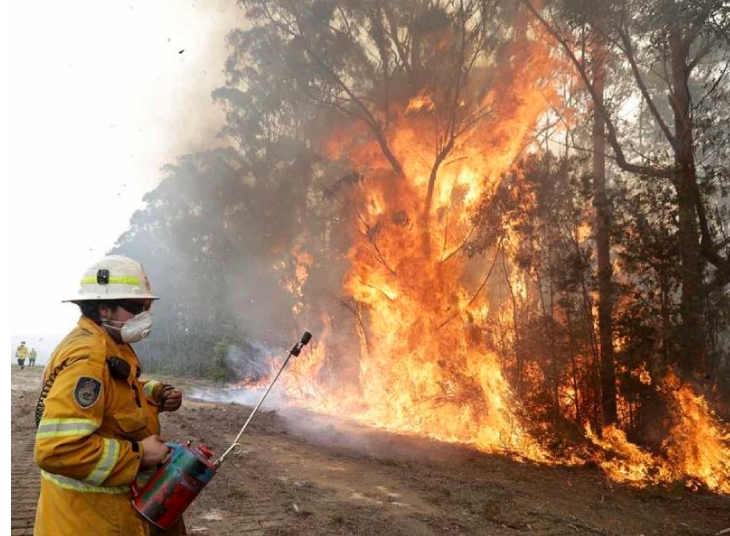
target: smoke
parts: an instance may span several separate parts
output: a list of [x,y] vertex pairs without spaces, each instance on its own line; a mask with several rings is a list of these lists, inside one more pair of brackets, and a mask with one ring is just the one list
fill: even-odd
[[[266,388],[254,389],[234,387],[221,387],[195,388],[190,391],[189,398],[219,403],[230,403],[249,406],[255,406],[264,395]],[[282,396],[273,389],[267,397],[262,407],[280,407],[284,405]]]
[[[167,76],[165,82],[166,92],[171,98],[167,101],[158,101],[155,110],[155,128],[157,141],[155,151],[164,158],[159,167],[168,162],[171,156],[192,153],[226,145],[226,141],[217,137],[225,122],[225,113],[213,103],[211,93],[225,83],[224,66],[228,52],[226,36],[231,30],[247,26],[245,16],[235,0],[213,0],[208,2],[185,4],[169,1],[168,9],[176,14],[172,18],[179,22],[169,25],[159,35],[164,38],[163,46],[168,57]],[[153,85],[157,81],[151,76],[150,81]]]
[[238,377],[251,382],[258,382],[261,378],[265,378],[270,373],[270,368],[264,364],[263,357],[274,355],[274,351],[270,348],[263,345],[257,341],[254,340],[249,343],[250,347],[246,349],[233,345],[229,346],[225,361],[231,369],[235,371]]
[[[255,405],[260,401],[273,380],[270,357],[277,355],[277,351],[254,340],[248,343],[248,347],[244,348],[234,345],[229,345],[225,360],[227,364],[241,380],[232,384],[222,387],[216,387],[196,388],[191,391],[191,397],[211,402],[228,403],[243,405]],[[277,407],[283,407],[287,405],[283,390],[272,387],[271,391],[266,398],[266,406]]]

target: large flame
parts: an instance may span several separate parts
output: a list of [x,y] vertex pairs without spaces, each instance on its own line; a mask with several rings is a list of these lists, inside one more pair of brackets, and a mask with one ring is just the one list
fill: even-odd
[[672,408],[675,423],[668,440],[664,444],[669,462],[679,470],[690,485],[697,483],[705,485],[708,489],[730,494],[730,448],[727,444],[730,440],[730,428],[721,424],[703,396],[696,395],[689,385],[682,384],[676,375],[670,372],[665,383],[675,403]]
[[[318,334],[308,351],[290,365],[290,373],[283,378],[289,400],[304,407],[356,419],[381,428],[476,446],[486,452],[505,452],[531,460],[550,461],[547,454],[519,423],[519,404],[507,383],[498,357],[486,347],[481,329],[488,314],[500,318],[511,313],[489,297],[487,284],[498,250],[487,260],[471,261],[462,251],[473,231],[472,217],[478,202],[495,188],[497,179],[509,169],[529,141],[529,134],[548,107],[551,89],[540,84],[553,64],[543,46],[524,38],[518,44],[522,49],[478,107],[481,115],[459,134],[442,161],[435,156],[444,145],[444,116],[432,94],[422,90],[393,113],[385,139],[392,155],[383,154],[383,140],[375,139],[362,124],[346,125],[330,139],[328,149],[334,157],[346,157],[362,177],[350,190],[351,225],[356,231],[348,256],[350,267],[343,282],[344,292],[355,300],[359,344],[349,346],[356,355],[360,373],[357,382],[329,381],[328,344],[332,329],[328,315],[323,318],[325,330]],[[701,484],[714,491],[730,493],[730,453],[725,445],[729,438],[710,413],[706,402],[672,376],[667,378],[674,404],[672,435],[658,455],[633,445],[619,428],[605,427],[599,436],[587,426],[586,437],[599,449],[576,460],[573,453],[566,454],[563,463],[581,463],[593,459],[616,481],[632,483],[665,483],[683,479],[691,486]],[[299,246],[292,253],[292,276],[281,280],[296,298],[295,313],[302,311],[302,291],[312,260]],[[557,393],[566,416],[570,417],[578,395],[573,385],[563,385]],[[527,292],[523,274],[513,270],[508,276],[512,295],[524,300]],[[644,366],[633,372],[645,385],[652,381]],[[527,361],[524,375],[537,377],[544,373]],[[507,242],[501,252],[514,250]],[[401,165],[394,170],[393,158]]]
[[712,491],[728,494],[730,490],[730,448],[726,445],[730,437],[730,431],[718,421],[703,396],[697,396],[688,385],[682,383],[676,375],[670,371],[664,381],[664,390],[670,406],[671,430],[659,453],[655,454],[642,449],[628,441],[624,432],[612,426],[603,428],[601,439],[587,426],[587,437],[602,449],[592,456],[609,476],[616,481],[642,485],[649,484],[664,484],[683,480],[688,487],[695,488],[701,485]]
[[[450,134],[444,131],[445,117],[454,110],[438,110],[437,99],[424,90],[403,105],[391,123],[387,142],[403,173],[395,173],[378,140],[368,136],[362,125],[350,125],[332,138],[329,148],[334,156],[346,155],[363,177],[351,190],[352,223],[357,232],[348,256],[351,267],[344,280],[344,291],[359,304],[359,384],[348,389],[321,383],[313,372],[321,371],[322,364],[298,363],[287,381],[287,393],[302,404],[318,410],[340,413],[383,428],[427,436],[441,440],[471,444],[488,451],[506,451],[537,460],[546,456],[520,425],[516,412],[517,404],[502,373],[497,357],[482,344],[478,321],[489,313],[489,298],[485,285],[490,266],[482,261],[471,263],[461,250],[473,231],[471,219],[478,202],[495,187],[496,179],[506,172],[526,145],[530,131],[547,108],[550,89],[540,84],[551,65],[546,48],[524,38],[513,45],[521,49],[483,100],[477,104],[479,119],[464,127],[442,161],[436,156]],[[455,106],[460,109],[467,105],[462,101]],[[301,385],[305,376],[310,385]]]

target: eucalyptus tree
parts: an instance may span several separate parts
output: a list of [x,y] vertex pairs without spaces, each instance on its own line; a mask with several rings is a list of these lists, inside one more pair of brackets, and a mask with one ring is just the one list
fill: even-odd
[[165,177],[158,186],[143,197],[148,205],[133,215],[129,228],[118,240],[114,250],[138,259],[144,264],[162,301],[155,307],[156,329],[154,337],[143,344],[145,359],[157,368],[163,367],[175,372],[206,375],[216,342],[224,337],[241,340],[246,331],[244,325],[245,312],[231,313],[230,303],[240,287],[237,279],[248,256],[254,250],[257,233],[251,231],[257,216],[251,212],[258,208],[241,176],[242,162],[234,150],[219,149],[213,151],[181,156],[175,164],[164,166]]
[[[544,44],[531,33],[525,13],[514,3],[497,0],[390,1],[381,0],[241,0],[251,27],[236,33],[227,70],[238,73],[220,93],[232,118],[253,117],[254,108],[263,105],[286,133],[297,131],[303,146],[319,151],[320,160],[314,160],[308,196],[321,187],[350,237],[343,301],[353,312],[361,344],[358,349],[363,370],[377,370],[362,387],[376,386],[375,376],[399,386],[392,367],[382,365],[391,356],[400,356],[403,364],[422,356],[449,355],[432,368],[436,377],[426,389],[412,388],[415,397],[429,397],[440,388],[445,401],[471,407],[479,419],[486,418],[484,388],[468,371],[467,363],[489,364],[493,356],[462,335],[467,330],[456,319],[467,317],[473,302],[490,274],[487,263],[469,260],[464,253],[471,227],[466,213],[475,207],[482,188],[499,181],[483,163],[493,161],[498,172],[508,168],[525,144],[535,117],[522,120],[523,107],[536,116],[546,107],[538,88],[549,68]],[[474,161],[472,182],[467,184],[466,173],[457,180],[452,170],[465,168]],[[321,180],[340,164],[344,173],[339,179]],[[373,404],[402,403],[381,396],[368,397]],[[410,320],[393,327],[384,325],[401,314]],[[260,130],[258,125],[249,130],[237,128],[243,139]],[[269,102],[281,98],[281,115]],[[386,346],[412,344],[411,351]],[[268,86],[271,97],[258,94]],[[370,344],[380,336],[383,344]],[[431,344],[430,353],[420,351]]]
[[[594,426],[602,424],[599,347],[594,332],[595,320],[591,295],[595,284],[595,272],[590,260],[596,249],[584,231],[592,191],[586,187],[588,167],[584,157],[559,158],[549,153],[529,156],[520,161],[513,171],[503,177],[494,195],[485,199],[474,217],[478,230],[468,246],[472,254],[492,248],[507,235],[515,236],[508,254],[528,282],[527,303],[515,311],[515,347],[510,365],[513,369],[518,392],[524,395],[523,402],[532,415],[552,424],[571,421],[577,431],[588,421]],[[494,333],[499,333],[499,326],[495,326]]]
[[[706,328],[705,319],[707,262],[713,267],[709,276],[714,285],[725,286],[730,280],[730,249],[717,233],[725,225],[712,223],[714,200],[707,195],[707,183],[712,179],[697,162],[697,154],[702,150],[698,142],[707,126],[697,123],[700,105],[720,110],[723,105],[718,88],[726,84],[729,53],[728,31],[730,6],[722,0],[679,1],[669,0],[600,2],[591,0],[548,1],[540,8],[528,0],[523,1],[558,43],[582,80],[605,124],[607,141],[612,150],[615,163],[623,170],[649,180],[667,180],[674,189],[677,212],[677,238],[681,267],[681,349],[676,360],[685,375],[706,372]],[[591,78],[589,70],[580,58],[577,33],[586,25],[601,38],[611,52],[631,73],[632,87],[638,101],[651,121],[650,131],[657,134],[661,147],[644,153],[635,141],[642,138],[626,124],[626,107],[611,106],[603,101]],[[726,113],[708,120],[715,131],[720,121],[727,125]],[[717,139],[716,148],[726,147],[726,140]]]
[[[440,167],[452,152],[457,141],[493,112],[485,104],[485,97],[497,85],[484,69],[493,62],[498,48],[509,41],[515,16],[514,6],[495,0],[427,2],[420,0],[389,2],[381,0],[359,1],[336,0],[293,2],[288,1],[241,0],[254,27],[240,34],[236,41],[242,51],[231,56],[231,61],[249,69],[271,70],[286,88],[280,95],[287,95],[290,102],[307,102],[330,112],[328,124],[321,116],[315,130],[322,134],[346,121],[354,121],[362,125],[377,144],[395,179],[404,175],[403,163],[393,148],[395,119],[409,101],[420,94],[428,95],[439,117],[433,132],[423,132],[425,136],[433,137],[433,151],[427,189],[420,219],[427,227]],[[261,51],[265,48],[272,62],[262,61]],[[257,68],[245,61],[253,55],[256,59]]]

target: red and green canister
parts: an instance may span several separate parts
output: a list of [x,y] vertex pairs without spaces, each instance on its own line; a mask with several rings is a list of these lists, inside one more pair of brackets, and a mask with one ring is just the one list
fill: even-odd
[[159,528],[165,530],[170,529],[213,477],[229,452],[241,452],[240,438],[283,370],[292,355],[297,356],[312,337],[309,332],[304,332],[300,340],[290,352],[283,364],[243,426],[235,440],[219,459],[211,463],[212,452],[204,445],[192,449],[189,442],[185,445],[167,442],[170,452],[167,459],[140,490],[134,483],[132,489],[132,504],[139,514]]
[[183,445],[172,443],[167,443],[171,450],[167,461],[151,478],[141,491],[134,484],[132,487],[134,508],[146,519],[163,530],[169,530],[216,473],[216,468],[210,460],[212,453],[206,446],[191,448],[189,444]]

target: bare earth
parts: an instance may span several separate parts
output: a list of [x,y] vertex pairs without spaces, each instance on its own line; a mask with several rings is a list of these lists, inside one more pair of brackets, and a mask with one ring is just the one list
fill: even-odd
[[[500,535],[730,535],[730,497],[681,489],[640,491],[609,482],[598,469],[543,467],[427,440],[391,434],[304,411],[262,411],[256,414],[242,438],[242,454],[228,456],[216,475],[184,515],[190,535],[425,535],[448,534]],[[11,535],[31,535],[40,478],[31,458],[34,435],[34,409],[39,387],[40,368],[20,370],[12,367],[12,472]],[[210,445],[216,459],[232,442],[253,408],[187,398],[179,412],[163,415],[163,433],[167,440]],[[187,382],[177,382],[187,393],[197,386]]]

